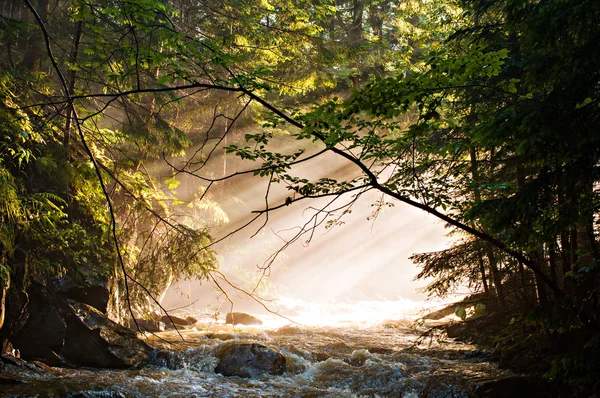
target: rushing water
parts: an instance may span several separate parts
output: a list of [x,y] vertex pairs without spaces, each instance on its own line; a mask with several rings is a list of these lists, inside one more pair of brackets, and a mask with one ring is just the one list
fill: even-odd
[[[312,327],[293,324],[284,325],[273,323],[262,326],[232,326],[219,323],[201,322],[193,328],[182,332],[185,342],[173,331],[147,337],[147,341],[158,350],[153,364],[137,370],[52,369],[46,374],[33,373],[20,376],[28,382],[15,386],[0,386],[6,396],[63,397],[75,392],[87,392],[72,397],[96,396],[89,391],[104,391],[105,397],[369,397],[471,397],[474,386],[482,381],[503,376],[505,371],[500,370],[473,346],[435,338],[420,339],[425,327],[417,326],[409,319],[390,321],[349,322],[331,317],[314,318]],[[278,350],[285,356],[287,371],[281,376],[268,375],[252,379],[222,376],[213,372],[219,360],[213,355],[224,344],[233,340],[259,343]],[[170,345],[164,341],[179,341]]]

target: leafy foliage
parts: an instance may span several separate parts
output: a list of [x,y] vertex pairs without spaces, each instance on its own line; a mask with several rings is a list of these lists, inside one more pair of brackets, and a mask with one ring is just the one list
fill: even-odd
[[[518,314],[522,323],[533,322],[542,329],[539,335],[527,323],[523,340],[540,342],[538,353],[564,339],[574,342],[572,349],[563,345],[549,355],[555,362],[548,375],[591,391],[598,388],[594,370],[580,361],[597,352],[600,250],[598,244],[600,138],[599,134],[600,4],[596,0],[501,1],[338,1],[205,1],[201,7],[186,1],[55,1],[11,9],[0,22],[2,61],[0,68],[0,263],[9,266],[12,275],[56,275],[90,265],[99,272],[138,281],[156,296],[176,278],[208,277],[216,268],[216,256],[210,249],[209,219],[227,221],[211,187],[241,173],[267,178],[266,207],[257,217],[302,199],[356,195],[336,210],[344,213],[359,194],[371,189],[431,213],[463,233],[449,250],[412,256],[422,268],[419,278],[434,277],[428,291],[445,295],[463,283],[491,298],[488,308]],[[312,178],[298,174],[295,165],[328,152],[357,167],[344,178],[333,174]],[[205,186],[193,199],[177,197],[182,175],[199,178]],[[227,174],[227,160],[232,154],[256,167]],[[284,202],[274,204],[269,194],[274,183],[290,191]],[[206,165],[216,158],[223,162],[225,176],[215,175]],[[140,304],[146,292],[135,285],[128,293]],[[166,173],[159,165],[166,161],[171,170]],[[328,218],[335,210],[322,209]],[[326,225],[339,225],[338,217]]]

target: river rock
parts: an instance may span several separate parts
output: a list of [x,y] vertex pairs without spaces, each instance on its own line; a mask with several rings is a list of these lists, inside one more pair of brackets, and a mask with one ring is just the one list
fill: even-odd
[[16,330],[16,334],[11,339],[13,346],[20,351],[21,356],[26,359],[35,359],[54,366],[66,365],[66,360],[60,353],[64,345],[67,326],[65,314],[69,312],[69,308],[65,300],[46,291],[45,286],[34,283],[27,298],[24,324]]
[[261,320],[249,314],[241,312],[231,312],[226,315],[226,324],[241,325],[262,325],[263,323]]
[[145,331],[153,333],[163,331],[166,329],[166,325],[161,321],[148,320],[144,319],[136,318],[134,322],[133,318],[129,320],[129,325],[131,329],[135,330],[139,327],[140,331],[145,332]]
[[68,320],[68,328],[62,353],[70,360],[86,366],[97,367],[123,368],[139,366],[149,361],[151,349],[147,344],[138,339],[135,332],[114,322],[91,306],[71,300],[67,301],[75,316],[70,316]]
[[24,382],[14,378],[0,374],[0,385],[8,385],[21,384]]
[[110,279],[99,276],[91,269],[81,265],[76,272],[72,270],[54,281],[53,286],[57,293],[66,298],[89,305],[106,314],[111,294],[111,283]]
[[35,289],[30,289],[27,311],[29,315],[23,327],[11,339],[14,347],[20,351],[22,359],[37,360],[53,366],[84,366],[105,368],[124,368],[141,365],[149,359],[150,348],[138,338],[135,332],[121,326],[110,320],[103,314],[92,306],[72,300],[68,300],[63,297],[45,289],[45,286],[37,285]]
[[195,325],[199,321],[195,318],[190,316],[184,318],[171,315],[170,316],[164,315],[159,320],[164,323],[166,328],[183,327]]
[[283,374],[286,369],[286,361],[284,356],[280,353],[263,345],[252,343],[235,343],[225,345],[215,355],[220,359],[215,371],[225,376],[254,377],[266,374],[277,375]]
[[465,323],[454,323],[446,326],[445,329],[446,333],[449,338],[453,338],[459,340],[459,341],[464,340],[468,340],[471,334],[468,325]]
[[0,364],[5,365],[3,364],[8,364],[16,367],[20,367],[24,366],[28,363],[27,362],[17,357],[10,355],[4,355],[0,356]]
[[162,367],[165,367],[172,370],[177,370],[185,368],[186,366],[184,355],[181,355],[181,353],[168,350],[158,350],[154,352],[153,359],[152,363]]

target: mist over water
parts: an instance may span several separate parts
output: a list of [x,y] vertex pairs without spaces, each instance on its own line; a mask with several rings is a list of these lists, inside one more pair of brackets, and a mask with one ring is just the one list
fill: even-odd
[[[329,314],[330,323],[345,318],[371,320],[375,318],[387,318],[415,312],[432,303],[423,303],[427,295],[421,291],[428,281],[413,281],[419,270],[407,258],[414,253],[436,251],[448,247],[450,242],[443,224],[420,210],[401,203],[394,203],[372,191],[363,193],[353,204],[326,217],[324,222],[287,247],[286,243],[302,229],[314,227],[314,214],[322,218],[324,206],[334,197],[301,200],[267,213],[250,225],[242,228],[260,210],[284,204],[287,198],[296,198],[297,194],[278,184],[268,185],[268,179],[247,174],[213,185],[206,198],[217,203],[227,217],[227,222],[208,222],[213,238],[218,239],[236,232],[214,246],[219,258],[219,269],[228,280],[217,278],[226,296],[210,282],[181,281],[173,286],[164,297],[163,305],[167,310],[189,305],[188,310],[205,310],[229,312],[233,306],[233,310],[267,314],[264,306],[243,292],[253,292],[270,309],[288,317],[295,317],[320,323],[318,314]],[[291,168],[293,175],[313,181],[326,177],[348,182],[361,174],[360,170],[343,158],[327,153]],[[242,161],[218,148],[218,153],[201,173],[214,178],[257,167],[257,163]],[[180,174],[181,183],[179,194],[185,201],[197,194],[204,186],[201,180]],[[335,199],[326,210],[332,210],[352,201],[356,198],[350,193]],[[283,152],[296,150],[282,137],[278,144]],[[242,290],[233,289],[227,281],[231,282]],[[308,147],[306,156],[317,149]],[[337,224],[326,229],[327,221]]]
[[[268,224],[255,236],[249,237],[257,231],[256,226],[240,232],[220,244],[216,249],[220,256],[220,269],[229,280],[248,292],[255,290],[269,308],[298,321],[321,324],[323,315],[327,314],[330,324],[345,319],[368,322],[412,314],[431,303],[425,303],[426,295],[421,290],[428,282],[413,280],[419,269],[407,258],[414,253],[441,250],[450,243],[443,226],[421,212],[401,205],[383,209],[376,219],[367,220],[374,208],[370,206],[379,198],[374,195],[365,194],[355,205],[352,213],[344,216],[344,224],[328,229],[318,227],[310,243],[306,243],[307,237],[302,238],[282,252],[261,279],[265,261],[283,245],[282,238],[295,232],[289,228],[304,224],[310,217],[309,211],[303,212],[299,206],[291,206],[271,216]],[[221,312],[229,312],[231,305],[209,282],[185,281],[173,286],[162,303],[167,308],[177,308],[194,302],[193,308],[217,308],[221,304]],[[246,295],[221,283],[234,304],[234,310],[267,314],[264,308]]]

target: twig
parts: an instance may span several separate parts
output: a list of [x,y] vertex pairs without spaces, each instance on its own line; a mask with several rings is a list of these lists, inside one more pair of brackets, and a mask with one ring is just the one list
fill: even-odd
[[193,305],[200,300],[198,299],[196,299],[196,300],[186,305],[172,309],[167,310],[170,312],[173,312],[181,309],[189,307]]

